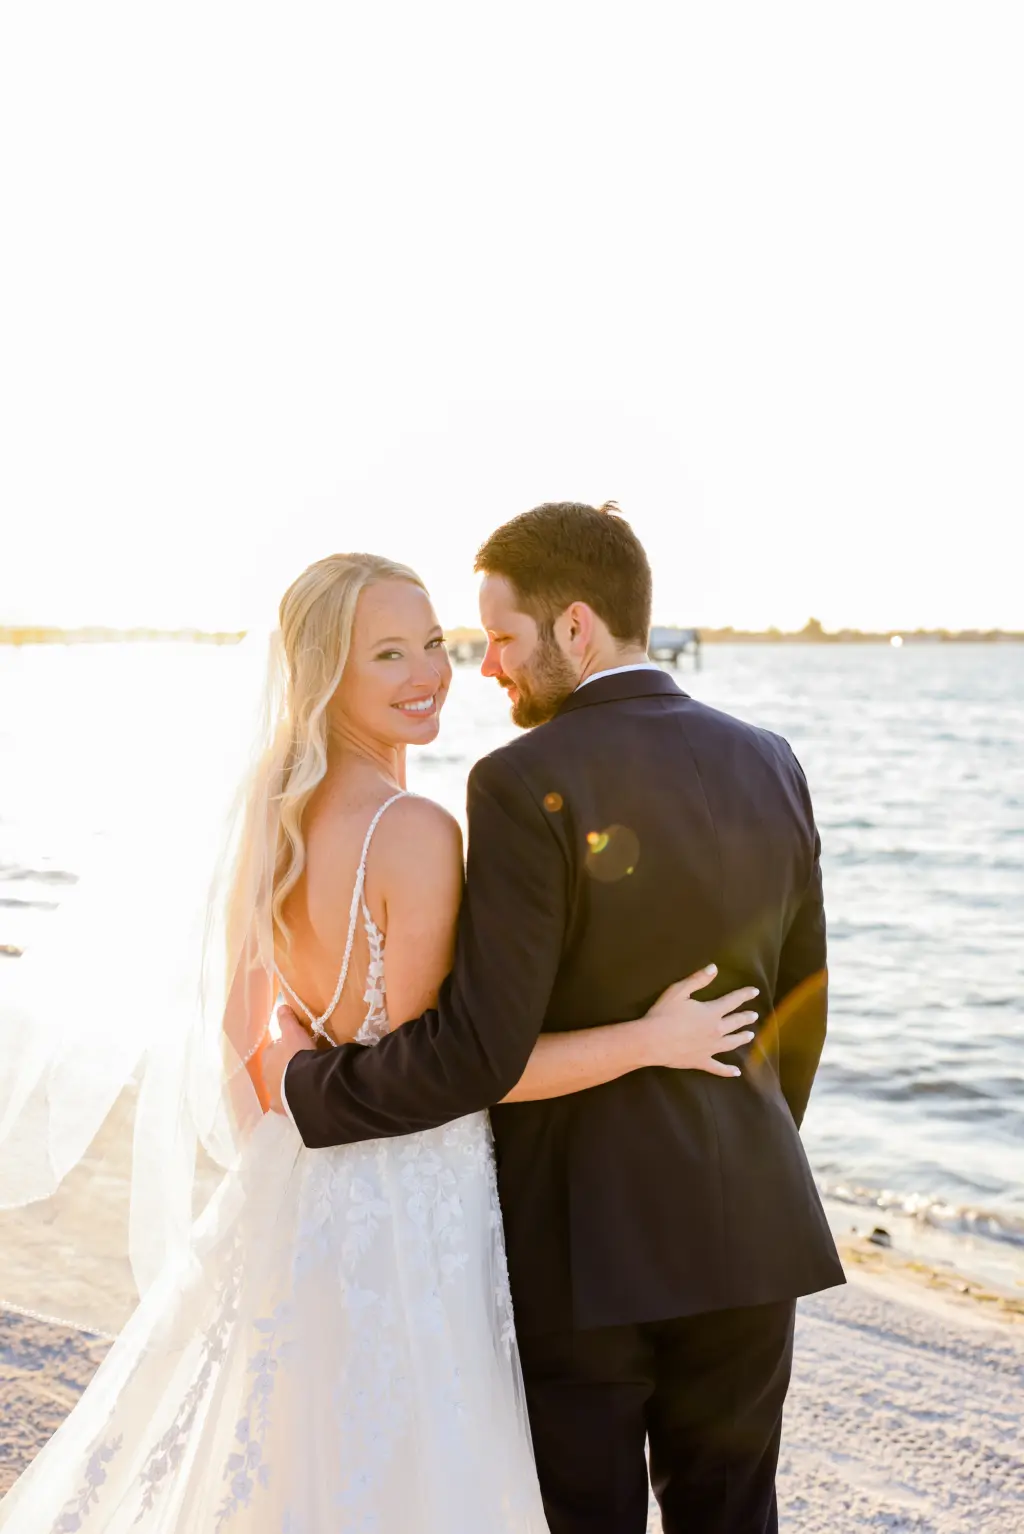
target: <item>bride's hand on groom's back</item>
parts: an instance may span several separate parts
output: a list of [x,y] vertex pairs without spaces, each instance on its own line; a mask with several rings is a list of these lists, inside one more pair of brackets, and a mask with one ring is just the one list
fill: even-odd
[[711,1001],[699,1001],[694,994],[712,985],[718,967],[711,965],[668,988],[637,1025],[646,1065],[699,1070],[720,1076],[733,1077],[741,1075],[740,1068],[717,1058],[751,1042],[756,1035],[750,1025],[758,1021],[757,1012],[737,1010],[760,994],[756,987],[744,987]]

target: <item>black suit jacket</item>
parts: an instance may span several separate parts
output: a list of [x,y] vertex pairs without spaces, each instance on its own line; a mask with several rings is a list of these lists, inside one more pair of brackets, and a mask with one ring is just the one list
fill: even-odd
[[713,995],[750,983],[759,987],[762,1019],[755,1042],[741,1053],[742,1079],[650,1068],[561,1099],[493,1107],[492,1118],[517,1328],[524,1334],[642,1322],[786,1299],[843,1282],[843,1274],[798,1133],[821,1051],[826,1025],[825,933],[817,836],[804,775],[785,740],[693,701],[663,672],[642,669],[602,678],[573,693],[553,720],[483,758],[470,773],[468,876],[454,967],[435,1010],[398,1029],[372,1050],[356,1045],[296,1056],[286,1071],[289,1106],[306,1145],[318,1147],[424,1130],[498,1102],[518,1080],[539,1034],[641,1016],[666,986],[713,960],[720,966]]

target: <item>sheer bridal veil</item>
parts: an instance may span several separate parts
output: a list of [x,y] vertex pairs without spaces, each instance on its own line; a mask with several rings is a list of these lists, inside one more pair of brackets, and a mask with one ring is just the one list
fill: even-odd
[[192,762],[171,802],[152,803],[118,829],[24,955],[5,966],[0,1004],[0,1306],[112,1335],[169,1262],[187,1261],[191,1223],[237,1164],[241,1147],[263,1112],[246,1066],[270,1025],[273,999],[271,894],[277,843],[281,746],[288,730],[286,663],[279,629],[252,634],[223,658],[223,685],[201,720]]

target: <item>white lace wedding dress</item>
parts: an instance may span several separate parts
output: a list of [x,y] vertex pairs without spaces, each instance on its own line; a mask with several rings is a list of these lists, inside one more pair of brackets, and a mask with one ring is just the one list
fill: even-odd
[[[15,1534],[388,1534],[546,1534],[525,1412],[512,1318],[488,1117],[480,1112],[433,1131],[332,1149],[308,1150],[288,1118],[268,1113],[250,1139],[239,1174],[229,1179],[194,1229],[188,1271],[167,1272],[140,1304],[73,1412],[0,1505],[0,1530]],[[369,830],[357,876],[342,983],[360,909],[371,953],[367,1016],[357,1039],[371,1045],[387,1031],[382,936],[363,899],[367,852],[379,813]]]

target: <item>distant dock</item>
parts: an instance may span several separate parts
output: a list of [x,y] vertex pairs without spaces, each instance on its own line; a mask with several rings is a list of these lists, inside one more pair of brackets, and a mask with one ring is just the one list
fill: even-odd
[[656,627],[651,630],[648,652],[651,659],[657,661],[668,661],[678,668],[684,658],[692,658],[695,669],[700,669],[702,656],[700,631],[694,628]]

